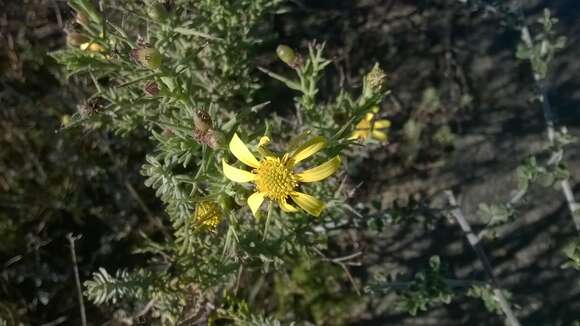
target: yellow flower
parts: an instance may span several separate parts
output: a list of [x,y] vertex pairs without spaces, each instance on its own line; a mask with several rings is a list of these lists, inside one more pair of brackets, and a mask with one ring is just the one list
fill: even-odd
[[356,126],[354,131],[349,139],[359,139],[363,140],[372,138],[381,141],[387,141],[387,135],[386,130],[390,127],[391,123],[389,120],[374,120],[376,113],[378,113],[379,109],[378,107],[374,107],[372,111],[367,113],[364,118],[359,121]]
[[83,43],[79,46],[81,50],[95,53],[101,53],[106,51],[106,49],[104,47],[97,43],[93,41],[89,42]]
[[324,207],[324,203],[313,196],[297,191],[299,184],[319,181],[328,177],[336,171],[340,165],[340,157],[336,156],[321,165],[299,172],[293,171],[297,164],[318,152],[325,146],[326,142],[323,137],[314,137],[281,157],[276,156],[263,147],[269,143],[268,137],[262,137],[258,146],[261,158],[259,161],[250,151],[239,136],[235,133],[229,145],[230,150],[237,159],[253,169],[249,171],[242,170],[230,165],[223,159],[223,173],[229,179],[239,183],[251,182],[255,184],[255,191],[247,200],[249,206],[255,217],[265,198],[276,201],[284,212],[297,212],[297,208],[288,202],[288,198],[310,215],[319,216]]
[[221,215],[221,210],[218,204],[214,202],[210,201],[201,201],[196,204],[195,211],[193,215],[194,225],[197,227],[201,227],[213,231],[216,229],[220,221]]

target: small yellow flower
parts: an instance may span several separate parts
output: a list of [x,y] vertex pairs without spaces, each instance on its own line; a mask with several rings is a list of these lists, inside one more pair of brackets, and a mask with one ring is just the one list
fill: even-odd
[[263,147],[269,143],[268,137],[262,137],[258,148],[261,157],[259,161],[235,133],[229,145],[230,150],[236,158],[246,165],[253,168],[252,172],[239,169],[230,165],[223,160],[223,171],[225,176],[232,181],[243,183],[248,182],[254,182],[256,191],[246,200],[255,217],[265,198],[276,201],[284,212],[296,212],[298,209],[288,202],[288,198],[310,215],[319,216],[324,207],[324,203],[313,196],[297,191],[299,184],[320,181],[330,176],[339,168],[341,160],[338,155],[320,165],[301,172],[293,171],[297,164],[318,152],[325,146],[326,142],[323,137],[314,137],[279,158]]
[[217,227],[220,221],[221,217],[221,210],[218,204],[214,202],[210,201],[201,201],[196,204],[195,211],[193,215],[193,221],[195,226],[214,231]]
[[349,139],[359,139],[363,140],[372,138],[381,141],[387,141],[387,129],[390,127],[391,123],[389,120],[374,120],[377,113],[378,113],[379,109],[378,107],[374,107],[372,111],[367,113],[364,118],[359,121],[356,126],[354,131]]
[[95,53],[101,53],[106,51],[106,49],[104,47],[97,43],[93,41],[89,42],[83,43],[79,46],[81,50]]

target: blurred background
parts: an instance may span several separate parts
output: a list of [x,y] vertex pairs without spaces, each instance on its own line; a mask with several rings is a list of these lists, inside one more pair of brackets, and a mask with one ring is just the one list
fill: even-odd
[[[377,61],[386,72],[393,95],[382,108],[393,125],[391,142],[359,158],[367,169],[349,171],[353,184],[362,184],[353,200],[376,200],[382,208],[422,200],[437,201],[444,189],[455,189],[465,213],[476,228],[484,224],[477,216],[478,204],[506,202],[515,188],[514,172],[520,162],[545,147],[544,120],[538,102],[532,102],[534,87],[530,67],[514,57],[520,34],[497,15],[451,0],[321,0],[289,2],[285,12],[271,18],[275,39],[265,45],[256,65],[274,62],[274,47],[281,42],[303,51],[310,40],[326,41],[327,55],[334,61],[322,82],[323,89],[330,94],[341,85],[351,90],[361,87],[360,77]],[[82,282],[101,266],[112,270],[142,264],[145,257],[131,253],[142,233],[154,236],[168,229],[161,204],[138,172],[150,147],[145,133],[122,137],[104,131],[75,129],[60,131],[62,122],[84,106],[92,88],[82,79],[68,78],[47,53],[67,46],[64,29],[73,17],[65,2],[53,0],[5,0],[0,3],[0,316],[10,325],[79,325],[79,311],[68,234],[80,235],[75,247]],[[511,291],[523,325],[569,325],[580,318],[580,275],[562,268],[562,248],[576,233],[560,189],[532,188],[514,222],[499,230],[498,237],[485,243],[501,284]],[[431,255],[438,254],[458,279],[481,279],[485,277],[459,229],[442,221],[408,221],[389,227],[379,235],[355,234],[365,253],[364,266],[353,270],[356,277],[364,280],[374,268],[410,274],[425,265]],[[577,75],[580,52],[580,3],[576,0],[505,1],[510,6],[521,9],[531,23],[548,7],[560,21],[556,31],[569,39],[565,48],[556,55],[548,77],[550,98],[561,123],[567,126],[571,134],[580,135],[580,79]],[[502,325],[502,320],[483,309],[481,301],[468,297],[412,317],[394,308],[395,296],[387,295],[349,308],[348,325]],[[255,71],[266,83],[265,94],[281,94],[272,98],[272,106],[283,110],[292,106],[291,94]],[[108,324],[115,310],[86,304],[90,325]],[[579,153],[576,145],[565,153],[576,195],[580,176]],[[404,142],[409,120],[418,125],[417,143]]]

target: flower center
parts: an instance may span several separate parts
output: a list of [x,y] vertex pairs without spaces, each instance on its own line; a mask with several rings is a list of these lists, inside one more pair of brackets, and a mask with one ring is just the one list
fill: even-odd
[[219,207],[216,203],[209,201],[202,201],[197,204],[196,209],[194,215],[195,221],[198,226],[204,227],[213,231],[217,226],[219,224],[221,212]]
[[285,166],[279,158],[267,157],[260,161],[260,166],[253,171],[257,176],[255,182],[257,191],[263,193],[265,197],[273,200],[280,201],[284,199],[296,188],[297,184],[296,178],[292,172]]

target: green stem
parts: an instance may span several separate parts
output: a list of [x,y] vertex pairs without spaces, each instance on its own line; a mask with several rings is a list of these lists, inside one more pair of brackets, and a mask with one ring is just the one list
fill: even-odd
[[265,226],[263,238],[264,241],[266,238],[268,233],[269,227],[271,221],[271,217],[273,208],[272,201],[269,201],[268,206],[268,211]]

